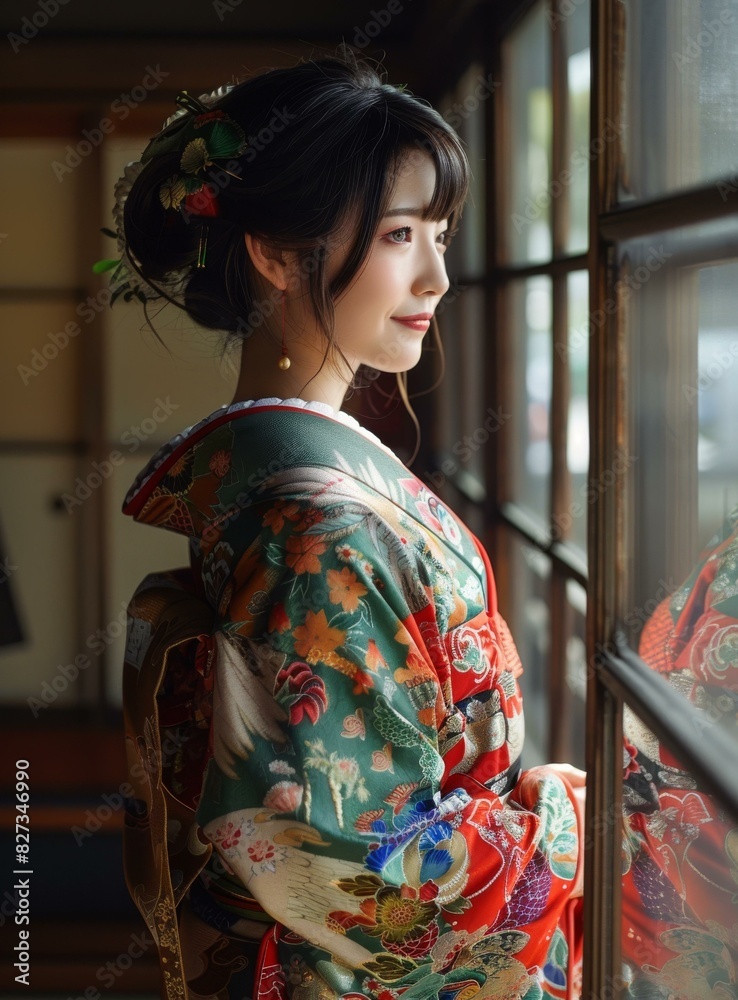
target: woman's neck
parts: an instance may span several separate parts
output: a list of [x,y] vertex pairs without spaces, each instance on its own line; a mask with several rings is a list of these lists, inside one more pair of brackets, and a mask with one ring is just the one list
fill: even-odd
[[239,378],[235,389],[233,403],[266,397],[295,398],[326,403],[336,411],[341,409],[349,385],[339,378],[327,362],[319,371],[311,370],[298,356],[292,359],[290,367],[285,370],[278,368],[279,355],[272,344],[262,342],[255,336],[243,345]]

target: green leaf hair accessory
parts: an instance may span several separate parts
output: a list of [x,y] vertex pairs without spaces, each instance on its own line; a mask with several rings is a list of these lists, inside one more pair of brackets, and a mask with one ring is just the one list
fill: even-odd
[[[145,164],[154,157],[181,150],[180,165],[182,173],[170,176],[161,186],[159,193],[161,203],[164,208],[178,210],[186,197],[197,193],[204,188],[206,181],[203,172],[205,168],[215,165],[216,161],[240,156],[248,145],[243,129],[222,110],[212,110],[183,90],[175,99],[182,109],[168,119],[162,131],[151,139],[141,157],[141,162]],[[229,175],[240,180],[237,174],[222,168]]]

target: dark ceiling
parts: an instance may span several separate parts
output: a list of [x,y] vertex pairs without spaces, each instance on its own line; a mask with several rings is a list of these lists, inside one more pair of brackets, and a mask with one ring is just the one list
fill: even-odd
[[[97,87],[102,98],[117,88],[137,68],[158,59],[172,69],[169,82],[179,88],[185,81],[194,89],[213,77],[213,65],[235,71],[275,65],[290,65],[297,58],[331,54],[344,41],[365,56],[382,63],[393,79],[417,87],[431,100],[440,83],[471,62],[470,43],[481,45],[498,20],[523,0],[312,0],[266,0],[189,0],[1,0],[0,21],[6,55],[0,62],[0,98],[13,103],[71,100]],[[198,42],[208,42],[208,46],[198,52]]]
[[107,3],[93,0],[5,0],[0,7],[0,27],[3,33],[20,32],[24,18],[35,19],[38,25],[44,20],[43,8],[58,11],[41,27],[44,35],[85,37],[94,36],[144,36],[159,35],[169,37],[236,36],[269,39],[283,38],[337,43],[342,39],[353,44],[355,35],[373,21],[377,22],[381,39],[394,43],[409,40],[419,25],[436,16],[450,17],[450,11],[466,5],[424,0],[371,0],[343,2],[336,0],[274,0],[256,3],[252,0],[197,0],[185,3],[172,0],[121,0]]

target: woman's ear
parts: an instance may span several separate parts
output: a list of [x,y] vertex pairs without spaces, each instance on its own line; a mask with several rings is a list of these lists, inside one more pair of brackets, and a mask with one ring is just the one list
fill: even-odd
[[293,254],[271,247],[263,241],[249,233],[245,233],[244,238],[247,251],[255,268],[269,281],[276,287],[282,291],[287,290]]

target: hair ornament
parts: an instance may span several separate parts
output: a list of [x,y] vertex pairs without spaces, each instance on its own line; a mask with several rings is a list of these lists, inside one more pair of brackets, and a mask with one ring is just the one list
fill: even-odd
[[[216,165],[217,161],[241,156],[248,145],[243,129],[222,110],[211,110],[183,90],[175,99],[182,109],[166,121],[162,130],[150,140],[141,157],[141,162],[145,164],[155,157],[173,152],[180,152],[180,172],[169,177],[160,187],[160,200],[164,208],[178,210],[186,197],[202,191],[206,182],[203,172],[208,167]],[[237,175],[225,170],[230,175],[240,179]],[[192,214],[206,214],[195,210]]]
[[[139,160],[127,164],[115,187],[115,201],[113,209],[115,232],[104,227],[101,232],[117,240],[119,258],[104,258],[91,265],[94,274],[110,272],[111,306],[120,295],[126,301],[136,298],[145,304],[150,301],[171,296],[182,297],[193,266],[180,269],[166,278],[166,296],[160,288],[152,286],[141,277],[129,255],[123,225],[123,208],[132,186],[147,163],[159,155],[180,151],[180,172],[172,175],[159,187],[159,198],[164,208],[182,212],[186,217],[195,216],[213,217],[218,215],[217,195],[204,175],[205,169],[220,160],[233,158],[242,154],[248,144],[243,129],[223,111],[211,109],[210,105],[223,98],[234,86],[228,83],[209,94],[196,98],[182,90],[175,99],[179,109],[166,120],[160,131],[150,139]],[[208,231],[200,226],[196,269],[204,267]],[[219,164],[220,169],[240,180],[236,174]]]

